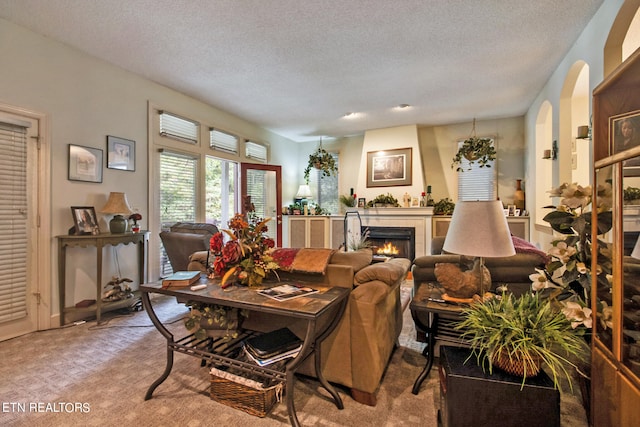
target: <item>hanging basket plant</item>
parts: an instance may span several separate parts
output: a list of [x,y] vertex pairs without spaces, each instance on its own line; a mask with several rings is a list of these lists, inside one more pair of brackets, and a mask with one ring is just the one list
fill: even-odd
[[474,118],[472,132],[470,136],[464,141],[453,159],[452,168],[456,167],[456,171],[461,172],[465,170],[462,166],[462,159],[465,158],[468,162],[469,168],[466,170],[471,170],[471,165],[477,162],[480,167],[491,167],[490,162],[495,160],[497,153],[493,144],[493,138],[477,138],[475,130],[475,120]]
[[316,151],[309,155],[309,159],[308,164],[304,171],[304,178],[307,185],[309,181],[309,176],[312,169],[322,170],[322,176],[328,177],[338,172],[334,157],[322,147],[322,138],[320,141],[320,145]]

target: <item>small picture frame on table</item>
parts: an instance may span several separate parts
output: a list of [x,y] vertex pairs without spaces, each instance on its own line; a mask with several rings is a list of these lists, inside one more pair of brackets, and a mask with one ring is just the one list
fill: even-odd
[[411,202],[411,207],[420,207],[419,198],[417,197],[412,197]]
[[75,206],[71,206],[71,212],[73,217],[75,230],[75,235],[96,235],[100,234],[100,231],[94,207],[82,206],[81,207]]
[[107,136],[107,146],[108,158],[107,167],[110,169],[117,169],[127,171],[135,171],[135,141],[113,136]]
[[509,205],[507,206],[508,212],[508,216],[515,216],[516,206],[514,205]]
[[365,208],[366,206],[366,198],[358,198],[358,202],[357,206],[360,208]]

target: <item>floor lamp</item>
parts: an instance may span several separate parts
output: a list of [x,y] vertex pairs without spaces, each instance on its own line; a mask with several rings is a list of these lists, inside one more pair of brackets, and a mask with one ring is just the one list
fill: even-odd
[[458,201],[455,206],[450,225],[447,232],[443,246],[443,251],[461,255],[479,257],[480,267],[479,271],[480,295],[484,295],[487,289],[484,289],[484,257],[506,257],[515,255],[515,250],[502,204],[500,201]]

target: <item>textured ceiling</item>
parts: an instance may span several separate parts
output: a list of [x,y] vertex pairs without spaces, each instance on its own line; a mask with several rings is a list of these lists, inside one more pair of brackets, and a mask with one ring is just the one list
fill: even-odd
[[[601,4],[602,0],[187,0],[1,0],[0,16],[10,21],[225,110],[296,141],[317,141],[319,136],[341,136],[359,134],[366,130],[411,124],[438,125],[523,114]],[[348,112],[360,113],[349,119],[341,117]],[[409,104],[411,108],[397,109],[398,104]]]

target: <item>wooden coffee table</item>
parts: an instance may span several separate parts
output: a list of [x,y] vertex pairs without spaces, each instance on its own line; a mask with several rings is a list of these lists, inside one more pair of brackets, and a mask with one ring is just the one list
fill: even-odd
[[[174,352],[182,353],[251,374],[262,376],[266,379],[275,379],[285,382],[287,408],[292,426],[299,426],[293,398],[294,394],[295,373],[303,361],[314,354],[316,376],[324,388],[329,392],[338,408],[343,410],[343,402],[335,390],[324,377],[321,370],[321,344],[331,333],[339,322],[346,307],[350,290],[346,288],[321,286],[316,283],[307,283],[295,282],[318,289],[318,293],[286,301],[277,301],[259,294],[256,289],[234,285],[225,289],[221,288],[218,280],[208,280],[204,274],[199,283],[207,287],[193,292],[190,287],[180,288],[162,288],[160,283],[140,285],[143,305],[153,324],[167,340],[167,360],[164,372],[148,389],[144,400],[150,399],[154,391],[169,375],[172,369]],[[293,320],[306,322],[306,332],[302,348],[297,357],[287,362],[283,370],[278,370],[270,365],[263,367],[244,361],[234,359],[233,345],[240,347],[245,338],[256,334],[252,331],[241,331],[237,339],[223,346],[215,345],[222,338],[197,340],[192,333],[178,339],[161,323],[154,311],[149,297],[151,293],[174,296],[180,302],[194,301],[289,317]],[[219,347],[225,347],[223,351],[217,351]],[[273,287],[281,283],[272,283]]]

